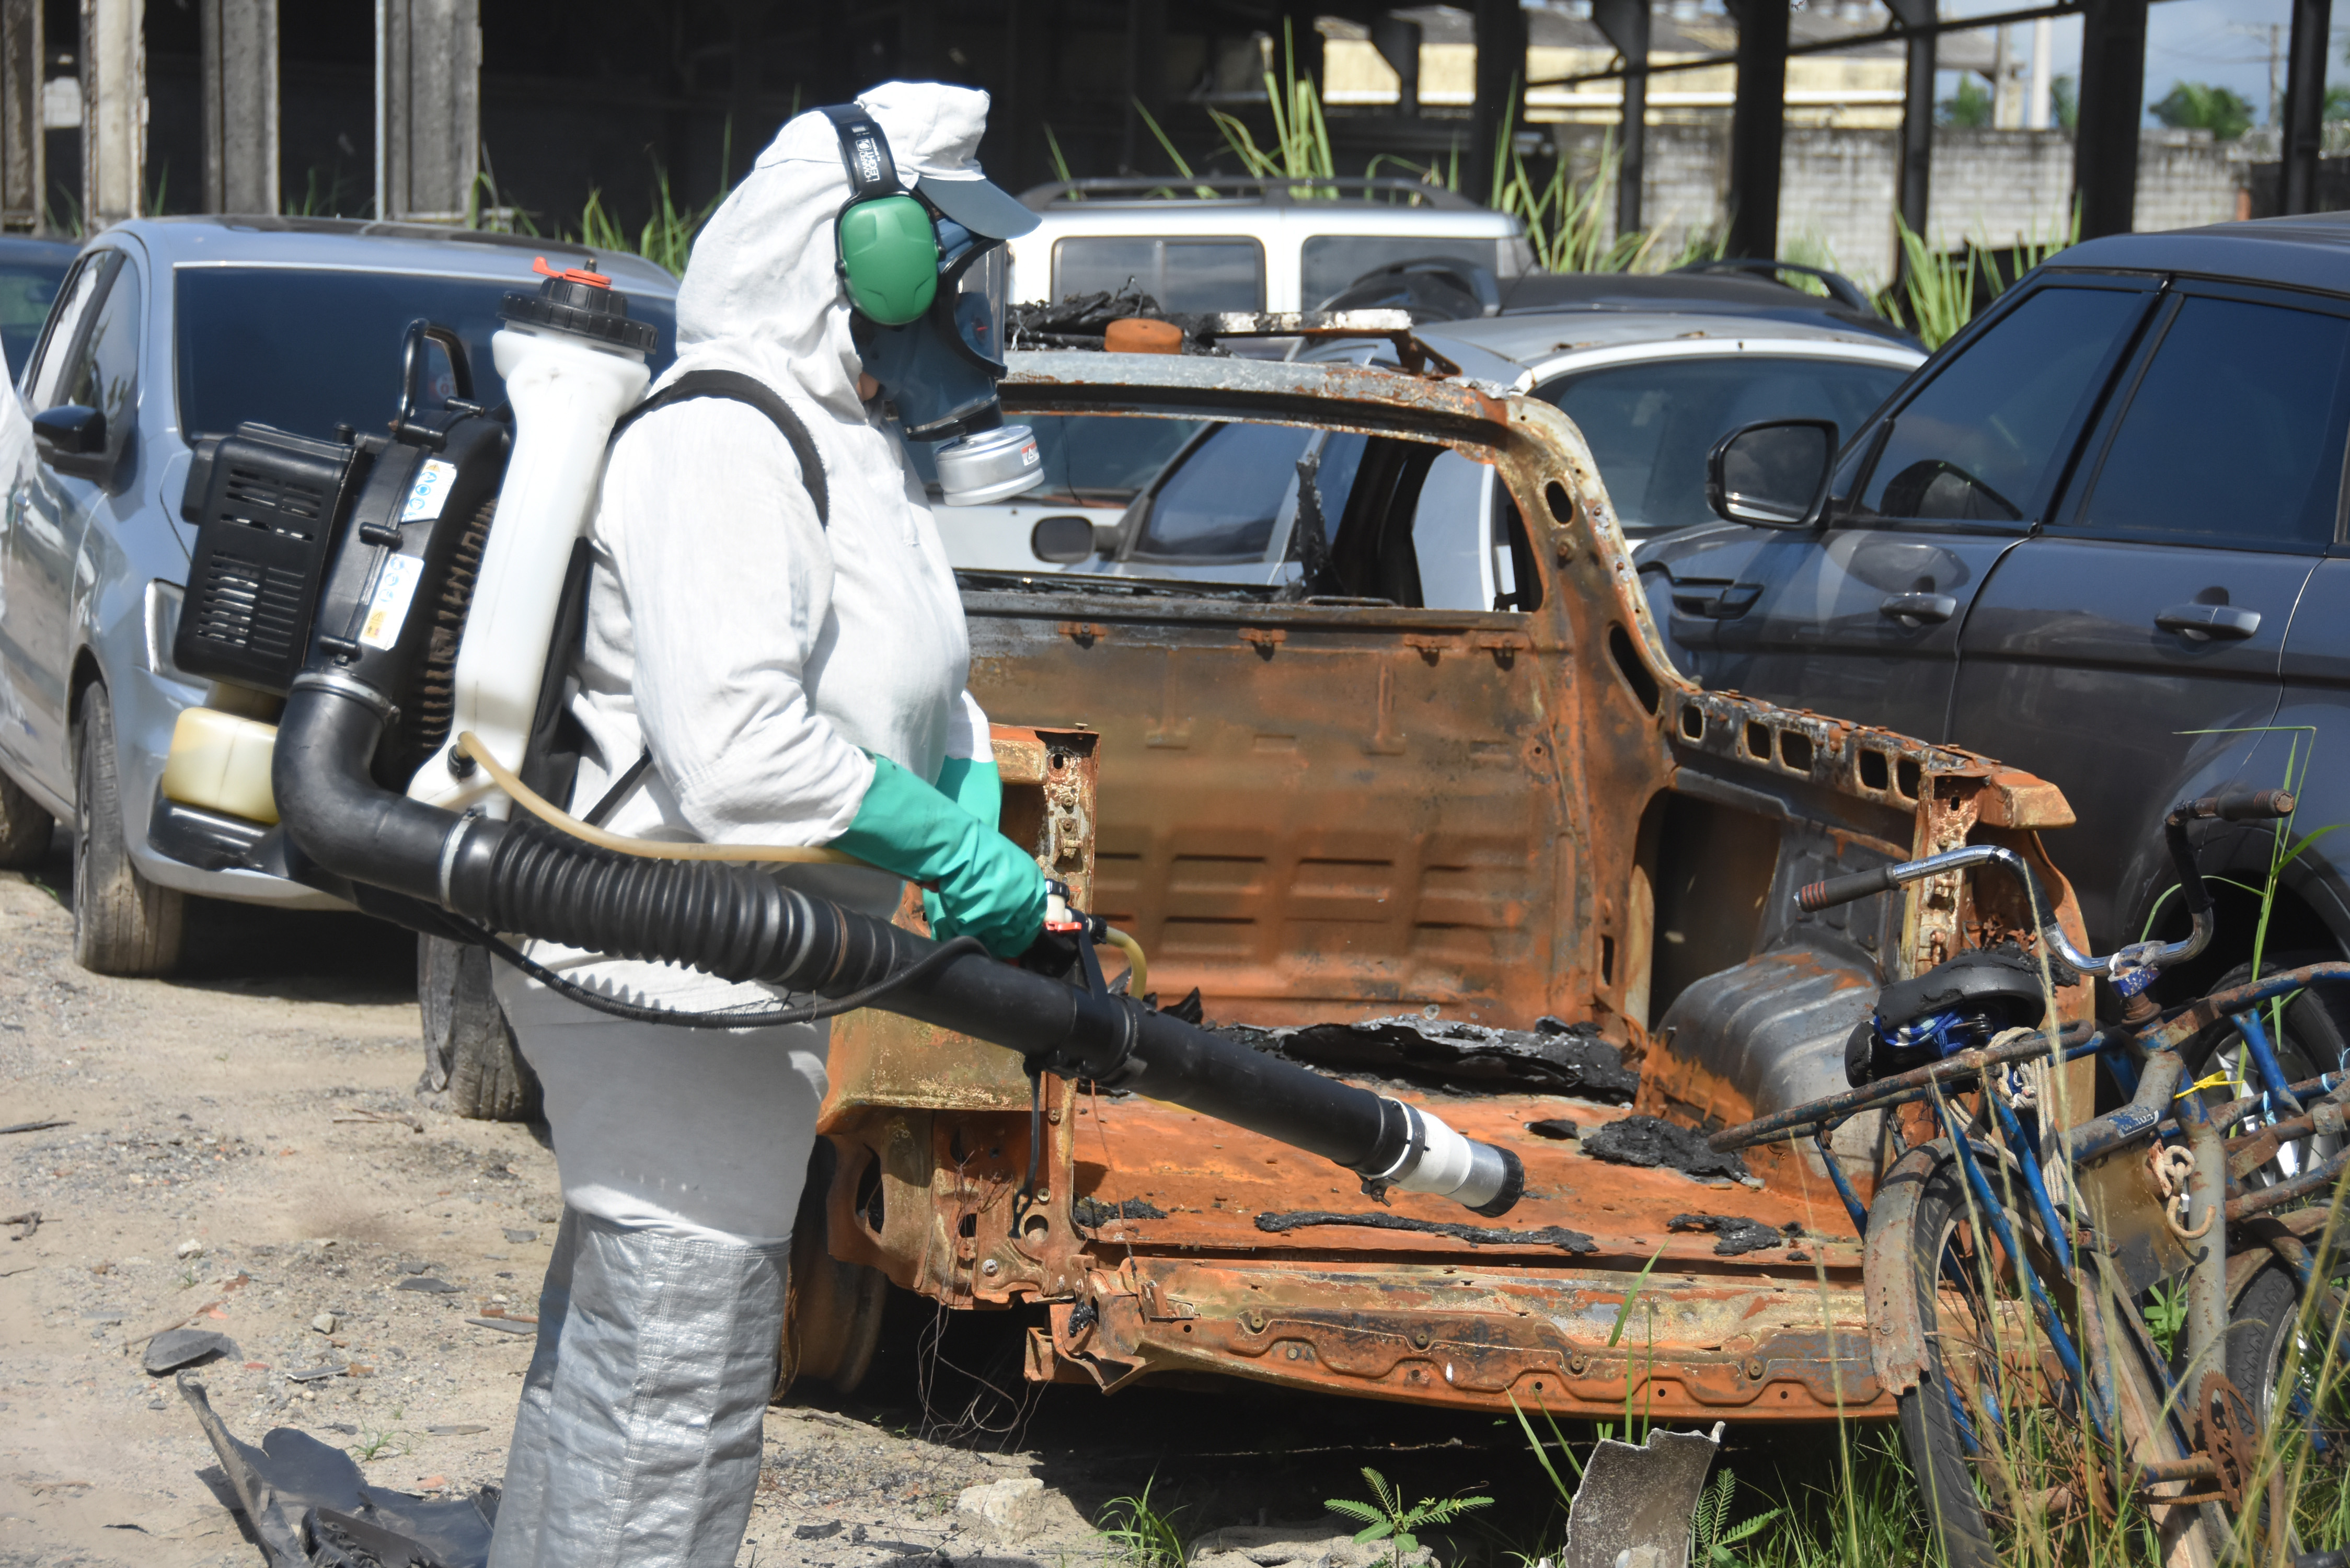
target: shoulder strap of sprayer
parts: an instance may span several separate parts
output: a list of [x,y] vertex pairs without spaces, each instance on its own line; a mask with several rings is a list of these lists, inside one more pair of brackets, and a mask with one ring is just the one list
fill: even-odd
[[799,463],[805,485],[814,504],[820,526],[828,526],[828,489],[824,468],[809,431],[790,407],[764,382],[738,371],[692,370],[629,410],[615,425],[611,438],[616,441],[634,421],[661,408],[697,399],[717,399],[745,403],[766,416],[791,446]]
[[[661,408],[696,399],[718,399],[743,402],[765,415],[793,448],[820,525],[828,528],[828,488],[821,460],[805,423],[777,394],[754,378],[731,370],[691,370],[624,414],[611,431],[613,441],[636,421]],[[637,787],[653,763],[648,748],[611,784],[583,817],[591,826],[600,826],[627,795]],[[565,596],[577,603],[578,625],[565,635],[560,629],[555,645],[567,656],[584,631],[586,580],[582,572],[577,591]],[[571,790],[567,770],[557,798],[567,797]],[[559,673],[551,663],[548,681],[559,690]],[[574,771],[577,763],[576,746],[567,760]],[[546,692],[542,693],[542,711],[546,710]]]

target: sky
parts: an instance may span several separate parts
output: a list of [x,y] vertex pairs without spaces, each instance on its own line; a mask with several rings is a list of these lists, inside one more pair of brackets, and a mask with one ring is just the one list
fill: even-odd
[[[2160,0],[2150,5],[2146,73],[2147,100],[2160,99],[2178,80],[2229,87],[2253,105],[2258,124],[2270,119],[2272,27],[2278,57],[2278,89],[2282,91],[2282,54],[2289,37],[2290,0]],[[2054,25],[2054,74],[2078,75],[2082,24],[2078,17],[2059,18]],[[2343,47],[2350,33],[2348,6],[2336,11],[2330,56],[2329,81],[2350,82],[2350,65],[2343,61]],[[1940,12],[1947,18],[2024,8],[2030,0],[1945,0]],[[2015,47],[2028,55],[2032,26],[2022,23],[2012,36]],[[1955,77],[1941,82],[1939,97],[1955,91]]]

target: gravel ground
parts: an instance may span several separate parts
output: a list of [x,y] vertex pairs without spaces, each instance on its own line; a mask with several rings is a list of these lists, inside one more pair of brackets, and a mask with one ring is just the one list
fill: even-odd
[[[402,1491],[464,1493],[499,1480],[530,1338],[494,1325],[533,1314],[560,1201],[543,1129],[463,1121],[414,1090],[421,1060],[409,939],[358,917],[285,914],[203,903],[183,972],[170,981],[111,981],[72,964],[63,851],[33,876],[0,874],[0,1123],[64,1120],[51,1129],[0,1135],[0,1216],[39,1213],[0,1232],[0,1566],[254,1564],[262,1558],[204,1476],[214,1459],[169,1379],[145,1376],[137,1355],[147,1335],[182,1324],[227,1334],[238,1350],[197,1370],[231,1430],[252,1443],[272,1426],[295,1426],[355,1454],[372,1482]],[[1489,1557],[1540,1531],[1544,1500],[1514,1435],[1490,1422],[1224,1386],[1099,1395],[1019,1382],[1020,1314],[949,1314],[899,1294],[872,1376],[852,1399],[811,1393],[769,1413],[767,1460],[743,1563],[1073,1565],[1106,1553],[1090,1525],[1115,1499],[1149,1492],[1187,1537],[1221,1526],[1323,1521],[1293,1535],[1330,1537],[1321,1499],[1364,1494],[1358,1466],[1372,1462],[1420,1495],[1470,1489],[1523,1501],[1524,1519],[1452,1553]],[[973,1511],[987,1496],[1003,1524]]]

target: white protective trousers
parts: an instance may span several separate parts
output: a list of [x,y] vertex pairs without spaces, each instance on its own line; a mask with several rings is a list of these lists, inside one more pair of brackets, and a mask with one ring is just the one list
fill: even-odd
[[825,1088],[826,1023],[727,1031],[689,1030],[637,1023],[594,1012],[501,966],[496,988],[524,1054],[541,1082],[567,1206],[540,1299],[537,1339],[521,1399],[494,1541],[491,1568],[727,1568],[735,1562],[756,1488],[765,1401],[774,1383],[785,1310],[790,1237]]

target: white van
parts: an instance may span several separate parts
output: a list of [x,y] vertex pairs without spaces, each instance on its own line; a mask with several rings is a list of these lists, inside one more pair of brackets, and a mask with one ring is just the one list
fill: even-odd
[[1474,265],[1507,280],[1534,265],[1521,222],[1441,188],[1397,178],[1271,182],[1212,176],[1186,181],[1128,178],[1068,181],[1035,187],[1021,197],[1043,219],[1036,230],[1009,242],[1012,301],[1047,302],[1092,292],[1118,290],[1131,280],[1168,312],[1311,310],[1367,272],[1399,262],[1443,256]]
[[[1480,207],[1450,190],[1397,178],[1282,181],[1211,176],[1188,180],[1123,178],[1063,182],[1035,187],[1021,197],[1043,220],[1032,233],[1010,241],[1010,298],[1016,303],[1050,302],[1134,285],[1170,313],[1312,310],[1368,272],[1401,262],[1442,258],[1466,263],[1506,282],[1531,269],[1534,259],[1519,219]],[[1063,516],[1109,527],[1176,450],[1157,450],[1166,428],[1130,421],[1057,418],[1034,421],[1048,471],[1046,485],[1008,503],[972,507],[932,506],[951,562],[962,569],[1034,572],[1064,570],[1031,548],[1037,524]]]

